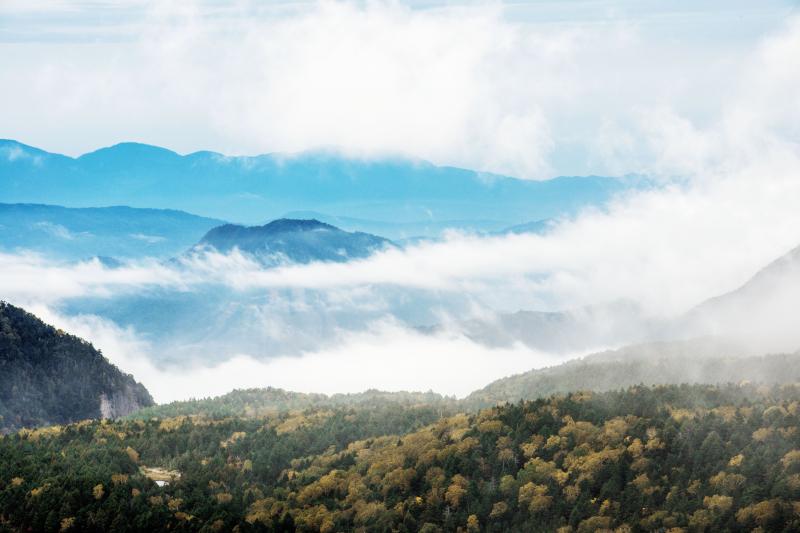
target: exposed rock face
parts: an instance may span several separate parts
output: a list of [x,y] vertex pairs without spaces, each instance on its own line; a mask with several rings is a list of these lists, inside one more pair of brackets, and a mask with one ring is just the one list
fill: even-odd
[[146,402],[142,392],[143,387],[137,383],[137,388],[127,384],[121,390],[113,391],[110,396],[105,393],[100,394],[100,410],[99,417],[105,419],[114,419],[126,416],[144,407],[152,405],[152,400]]

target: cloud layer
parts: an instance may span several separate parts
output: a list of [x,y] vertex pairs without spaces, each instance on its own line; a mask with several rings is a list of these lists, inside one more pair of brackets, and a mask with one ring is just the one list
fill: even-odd
[[[358,156],[400,153],[437,162],[531,178],[567,174],[634,172],[631,158],[647,162],[657,155],[638,144],[642,134],[670,119],[654,117],[649,111],[660,106],[692,121],[718,120],[722,106],[718,95],[727,93],[740,74],[740,59],[764,35],[782,28],[787,3],[771,0],[754,7],[716,1],[704,9],[689,2],[646,8],[635,2],[570,2],[503,5],[499,3],[431,4],[416,8],[396,2],[314,2],[288,5],[247,2],[130,2],[88,5],[51,2],[48,9],[34,9],[16,1],[4,5],[11,32],[1,45],[0,66],[8,75],[0,90],[0,112],[4,117],[1,134],[72,154],[123,140],[140,140],[184,151],[211,149],[228,153],[289,152],[332,146]],[[730,19],[737,23],[727,30],[708,30]],[[774,62],[767,77],[786,75]]]
[[284,356],[262,361],[246,354],[233,354],[223,362],[213,364],[200,360],[172,367],[157,366],[152,359],[153,347],[142,341],[135,333],[95,316],[65,317],[41,307],[33,309],[45,320],[83,337],[92,338],[94,343],[111,361],[146,385],[158,403],[224,394],[236,388],[272,386],[294,391],[323,393],[360,392],[368,389],[430,391],[462,397],[496,379],[537,367],[565,360],[568,356],[554,356],[517,346],[501,349],[489,349],[460,336],[424,336],[389,323],[379,324],[369,331],[349,335],[337,346],[296,356]]
[[[235,386],[275,386],[325,392],[354,391],[369,387],[426,389],[461,395],[495,377],[549,363],[558,358],[518,346],[493,350],[470,341],[457,331],[427,336],[406,328],[420,306],[440,322],[520,309],[555,310],[625,300],[637,303],[647,317],[674,317],[708,298],[735,289],[766,264],[800,244],[800,62],[800,18],[790,17],[771,27],[769,35],[715,41],[720,47],[684,49],[640,20],[613,16],[591,25],[582,20],[553,24],[509,18],[508,8],[483,5],[420,10],[393,4],[320,3],[244,17],[227,9],[216,20],[202,4],[147,4],[142,12],[147,23],[123,43],[64,47],[52,59],[26,62],[24,55],[2,54],[1,65],[16,74],[0,90],[0,108],[15,136],[76,140],[73,148],[122,135],[179,148],[212,147],[221,151],[299,150],[332,143],[355,155],[400,152],[454,164],[533,177],[547,176],[576,145],[575,159],[614,173],[638,172],[660,180],[664,187],[628,194],[601,211],[590,210],[558,223],[547,235],[476,236],[462,234],[344,264],[312,264],[264,270],[240,254],[208,254],[166,264],[141,260],[110,269],[97,261],[57,265],[32,254],[0,255],[0,295],[96,342],[113,361],[145,382],[159,400],[224,392]],[[256,353],[233,343],[212,362],[199,352],[176,372],[146,332],[119,326],[102,314],[62,314],[63,303],[82,298],[113,302],[159,291],[203,296],[211,288],[224,291],[250,312],[246,330],[271,338],[289,337],[312,320],[326,334],[319,344],[299,346],[300,353]],[[81,136],[66,135],[78,122],[91,124]]]

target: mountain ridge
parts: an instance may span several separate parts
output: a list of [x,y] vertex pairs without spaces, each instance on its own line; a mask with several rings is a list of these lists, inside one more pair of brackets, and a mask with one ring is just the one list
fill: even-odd
[[[313,211],[336,214],[364,220],[390,220],[396,223],[497,220],[496,229],[532,221],[574,214],[585,206],[601,206],[617,194],[643,185],[635,179],[598,177],[559,177],[543,181],[526,180],[399,157],[356,159],[332,151],[289,154],[274,153],[252,156],[227,156],[205,150],[182,155],[165,148],[137,143],[121,143],[72,158],[9,140],[0,142],[0,200],[9,203],[43,203],[69,206],[126,204],[136,207],[172,208],[239,223],[254,224],[294,211]],[[420,226],[431,236],[441,232],[440,223],[430,228]],[[414,237],[399,229],[390,238]]]
[[800,332],[795,317],[796,304],[800,299],[800,245],[777,258],[755,272],[744,284],[733,290],[706,300],[687,312],[672,329],[688,331],[691,335],[710,335],[727,336],[737,339],[745,345],[759,346],[763,351],[794,351],[800,349]]
[[96,256],[123,258],[136,258],[146,256],[167,258],[181,252],[196,242],[205,232],[225,221],[200,216],[180,210],[153,208],[138,208],[122,205],[99,207],[69,207],[37,203],[0,203],[0,227],[4,235],[0,243],[0,251],[31,250],[57,259],[80,260]]

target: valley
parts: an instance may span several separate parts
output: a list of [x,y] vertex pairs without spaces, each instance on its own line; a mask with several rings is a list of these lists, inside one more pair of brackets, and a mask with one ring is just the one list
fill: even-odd
[[800,23],[797,0],[691,1],[328,0],[305,2],[206,0],[0,0],[0,533],[794,533],[800,531]]

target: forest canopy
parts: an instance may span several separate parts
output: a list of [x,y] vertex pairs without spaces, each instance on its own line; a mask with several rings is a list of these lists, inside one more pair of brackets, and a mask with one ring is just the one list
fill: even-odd
[[191,416],[87,422],[19,432],[0,439],[0,530],[73,531],[133,531],[137,530],[228,531],[533,531],[748,530],[795,531],[800,525],[800,387],[672,385],[599,393],[579,392],[491,408],[476,413],[440,415],[439,408],[397,404],[362,407],[318,407],[254,416]]

